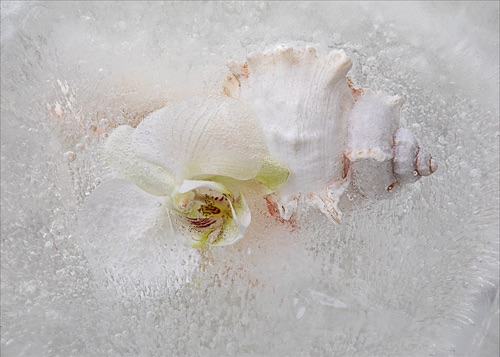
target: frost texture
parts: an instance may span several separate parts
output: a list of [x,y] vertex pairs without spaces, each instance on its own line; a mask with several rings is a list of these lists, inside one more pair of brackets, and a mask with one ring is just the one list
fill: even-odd
[[[498,335],[499,132],[498,121],[498,3],[264,3],[260,2],[210,3],[115,3],[2,2],[1,135],[2,319],[1,356],[196,355],[252,356],[256,355],[457,356],[498,356]],[[367,203],[346,214],[340,227],[332,225],[315,211],[300,211],[301,225],[290,234],[290,227],[274,228],[273,218],[263,213],[252,218],[247,238],[234,246],[193,253],[165,242],[153,230],[141,233],[142,221],[114,230],[109,209],[94,217],[80,210],[88,195],[108,177],[97,149],[108,131],[120,124],[136,126],[145,114],[193,93],[208,92],[218,86],[228,60],[244,58],[251,51],[293,41],[315,45],[326,53],[332,48],[344,49],[353,61],[353,82],[405,97],[401,118],[440,163],[437,174],[399,192],[392,199]],[[84,246],[75,227],[86,221],[89,235],[107,242],[110,251],[93,251]],[[132,207],[122,207],[115,202],[122,215],[138,216]],[[262,201],[248,202],[254,210],[267,211]],[[116,264],[101,270],[110,258]]]

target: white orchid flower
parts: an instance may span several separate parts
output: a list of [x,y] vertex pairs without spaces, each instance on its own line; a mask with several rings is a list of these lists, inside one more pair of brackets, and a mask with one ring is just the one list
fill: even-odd
[[150,200],[159,202],[167,208],[162,211],[167,216],[174,233],[183,239],[184,243],[193,247],[200,247],[206,244],[219,246],[233,244],[242,238],[251,220],[251,214],[243,194],[267,194],[281,187],[287,180],[289,173],[288,168],[268,156],[261,125],[254,113],[237,99],[225,97],[205,97],[193,99],[160,109],[146,117],[135,129],[126,125],[117,127],[110,135],[104,147],[104,159],[116,181],[103,186],[123,185],[123,179],[130,181],[150,196]]

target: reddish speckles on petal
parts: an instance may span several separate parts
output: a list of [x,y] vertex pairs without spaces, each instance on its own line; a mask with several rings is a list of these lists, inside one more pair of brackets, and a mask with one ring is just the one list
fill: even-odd
[[216,219],[214,218],[192,218],[186,217],[186,218],[190,224],[191,224],[195,227],[200,229],[201,228],[206,228],[211,226],[216,223]]

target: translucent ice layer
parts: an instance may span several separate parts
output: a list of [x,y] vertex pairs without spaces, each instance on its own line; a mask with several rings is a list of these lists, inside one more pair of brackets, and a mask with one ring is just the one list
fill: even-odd
[[[498,356],[498,266],[499,200],[498,2],[459,2],[385,3],[306,2],[123,2],[1,2],[1,229],[1,356],[120,356],[124,355],[321,356]],[[124,124],[134,128],[150,113],[196,95],[205,95],[221,89],[228,75],[227,60],[238,63],[250,53],[274,46],[278,43],[305,48],[310,44],[323,56],[338,48],[352,59],[352,83],[407,100],[400,106],[400,126],[411,131],[441,165],[434,175],[401,188],[390,200],[359,200],[359,190],[348,191],[338,207],[345,213],[339,226],[305,205],[298,205],[295,224],[270,215],[266,201],[247,199],[248,207],[255,212],[242,240],[232,246],[187,250],[179,241],[164,241],[165,221],[152,219],[163,206],[141,206],[149,194],[141,189],[130,195],[129,182],[101,196],[89,197],[112,178],[99,151],[112,129]],[[402,155],[413,146],[413,141],[401,131],[397,136]],[[406,169],[395,162],[397,176],[408,177]],[[81,208],[91,203],[96,207],[89,212]],[[118,213],[121,224],[112,224]]]

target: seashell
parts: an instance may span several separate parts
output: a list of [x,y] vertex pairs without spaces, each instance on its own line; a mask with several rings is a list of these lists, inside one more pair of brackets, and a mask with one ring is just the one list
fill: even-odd
[[365,197],[385,197],[395,186],[413,182],[436,171],[437,165],[426,151],[418,146],[417,141],[409,130],[399,128],[399,110],[403,102],[402,98],[368,90],[355,89],[347,75],[352,65],[351,60],[343,50],[335,50],[326,55],[320,55],[312,46],[301,49],[279,46],[271,50],[251,54],[243,63],[232,63],[228,65],[230,70],[222,90],[225,95],[239,99],[253,109],[262,122],[265,138],[270,154],[290,168],[290,175],[285,185],[271,197],[282,217],[288,221],[297,210],[299,200],[319,209],[335,222],[339,223],[341,216],[338,204],[342,195],[351,185]]

